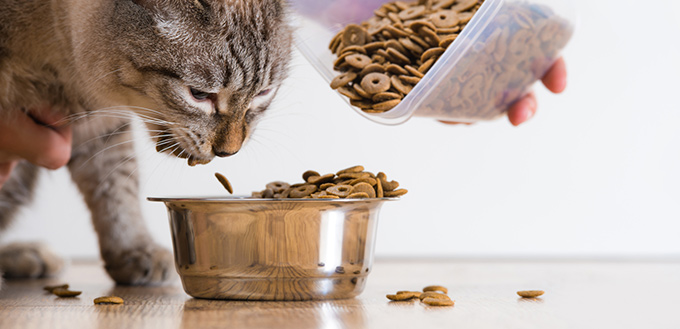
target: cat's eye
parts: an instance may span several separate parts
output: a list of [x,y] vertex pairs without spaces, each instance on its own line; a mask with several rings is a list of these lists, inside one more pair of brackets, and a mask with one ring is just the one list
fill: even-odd
[[257,94],[258,97],[264,96],[268,95],[271,91],[273,89],[269,88],[271,89],[266,89]]
[[210,96],[211,94],[207,92],[200,91],[193,88],[190,88],[190,92],[193,97],[194,98],[199,101],[207,100]]

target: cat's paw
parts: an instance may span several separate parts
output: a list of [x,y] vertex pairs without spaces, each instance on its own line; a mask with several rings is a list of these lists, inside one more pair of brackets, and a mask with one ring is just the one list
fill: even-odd
[[37,278],[53,276],[59,273],[65,264],[62,259],[53,253],[44,245],[40,243],[13,243],[0,248],[0,267],[4,272],[4,276],[10,278]]
[[104,260],[106,264],[105,268],[112,279],[119,284],[134,285],[151,285],[163,283],[170,279],[174,263],[171,253],[167,250],[159,246],[153,244],[144,247],[105,255]]

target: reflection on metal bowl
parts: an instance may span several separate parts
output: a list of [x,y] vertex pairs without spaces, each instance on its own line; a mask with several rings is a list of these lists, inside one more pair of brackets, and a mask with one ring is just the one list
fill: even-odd
[[272,200],[241,198],[205,198],[201,199],[179,198],[149,198],[150,201],[164,202],[168,209],[176,266],[186,292],[193,297],[213,299],[264,300],[311,300],[353,298],[363,290],[372,265],[379,209],[384,202],[396,199],[314,200],[295,199]]

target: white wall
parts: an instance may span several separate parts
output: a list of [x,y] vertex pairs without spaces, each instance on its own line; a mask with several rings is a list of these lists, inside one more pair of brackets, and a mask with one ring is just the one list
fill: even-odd
[[[378,256],[680,256],[680,115],[678,99],[680,92],[680,45],[678,41],[680,4],[672,1],[658,2],[649,10],[632,1],[581,1],[581,25],[565,53],[570,75],[568,91],[557,97],[537,87],[541,111],[529,124],[516,129],[503,120],[471,126],[446,126],[427,119],[416,119],[397,127],[379,126],[353,113],[300,56],[296,57],[292,76],[266,120],[262,123],[252,142],[234,158],[216,161],[205,167],[189,168],[182,161],[155,154],[148,140],[140,146],[143,197],[165,195],[218,195],[225,194],[212,175],[216,171],[223,172],[242,195],[261,188],[267,182],[279,179],[297,181],[304,170],[332,171],[355,164],[364,164],[370,171],[385,171],[411,191],[401,202],[386,204],[382,212],[377,249]],[[62,254],[78,257],[96,257],[96,241],[87,212],[64,170],[43,176],[37,203],[23,213],[16,226],[5,236],[5,240],[44,239]],[[158,242],[171,245],[164,206],[143,201],[146,219]]]

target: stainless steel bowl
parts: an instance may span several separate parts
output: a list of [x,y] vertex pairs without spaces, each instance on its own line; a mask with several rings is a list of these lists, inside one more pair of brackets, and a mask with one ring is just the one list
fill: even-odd
[[305,300],[338,299],[355,297],[363,290],[372,265],[379,210],[383,203],[395,199],[329,200],[284,199],[278,200],[239,198],[148,198],[148,200],[164,202],[168,209],[176,266],[186,292],[193,297],[213,299],[266,300]]

